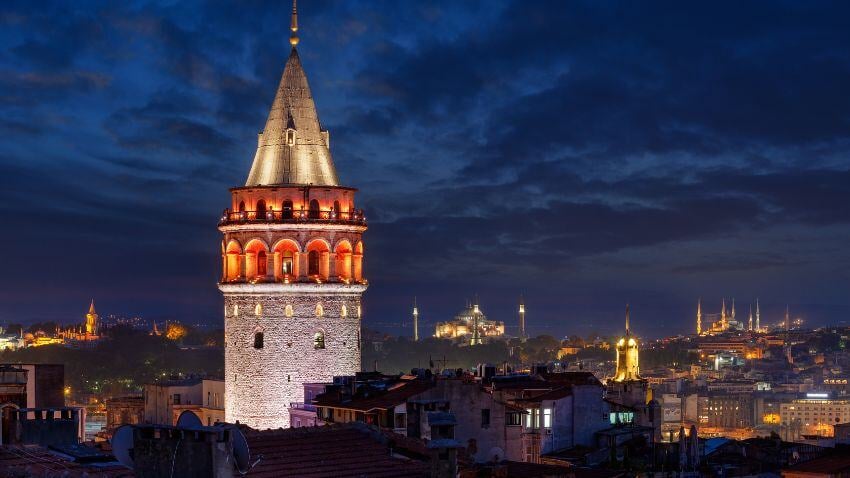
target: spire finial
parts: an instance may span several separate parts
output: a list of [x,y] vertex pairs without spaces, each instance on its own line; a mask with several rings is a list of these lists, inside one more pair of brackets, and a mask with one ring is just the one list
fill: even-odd
[[293,0],[293,4],[291,18],[291,22],[290,31],[291,29],[290,43],[293,48],[299,43],[299,38],[297,35],[298,28],[297,15],[297,0]]

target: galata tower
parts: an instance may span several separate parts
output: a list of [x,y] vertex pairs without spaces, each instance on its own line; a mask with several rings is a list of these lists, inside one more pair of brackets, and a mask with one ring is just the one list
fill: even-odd
[[219,288],[224,296],[225,328],[225,405],[227,422],[239,422],[258,429],[288,427],[290,404],[303,402],[303,383],[331,381],[335,375],[352,375],[361,369],[360,337],[361,297],[367,287],[363,274],[363,244],[361,238],[367,228],[363,212],[354,206],[356,189],[340,185],[329,148],[329,133],[321,127],[308,82],[296,47],[298,43],[297,13],[293,5],[290,43],[292,47],[263,131],[259,133],[256,153],[245,186],[231,188],[231,205],[223,214],[218,228],[222,233],[222,276]]

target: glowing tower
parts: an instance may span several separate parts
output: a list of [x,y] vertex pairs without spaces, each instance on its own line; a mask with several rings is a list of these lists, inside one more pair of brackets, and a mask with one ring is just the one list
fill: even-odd
[[419,341],[418,324],[419,314],[417,305],[416,298],[414,298],[413,313],[412,312],[413,318],[413,326],[414,336],[413,334],[414,341]]
[[222,275],[219,287],[224,296],[225,332],[225,413],[227,422],[237,421],[257,429],[289,427],[289,404],[304,401],[303,384],[309,382],[330,382],[335,375],[353,375],[361,369],[360,340],[361,297],[368,286],[362,275],[363,245],[361,238],[367,227],[362,211],[354,208],[355,189],[340,185],[329,148],[329,133],[322,129],[297,49],[297,15],[293,4],[289,55],[263,131],[259,134],[256,153],[245,186],[231,188],[231,205],[223,214],[218,228],[224,235],[221,245]]
[[94,300],[92,299],[88,313],[86,314],[85,331],[87,335],[91,335],[93,336],[98,335],[99,327],[99,316],[96,312],[94,302]]
[[616,343],[616,371],[613,380],[617,382],[640,380],[639,371],[639,365],[638,342],[630,333],[629,322],[630,314],[629,307],[627,304],[625,319],[625,335]]
[[522,341],[527,340],[526,326],[525,315],[525,311],[524,298],[520,297],[519,309],[518,314],[519,312],[519,336]]

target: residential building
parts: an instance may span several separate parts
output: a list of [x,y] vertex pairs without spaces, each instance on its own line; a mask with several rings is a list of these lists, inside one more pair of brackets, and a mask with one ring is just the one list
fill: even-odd
[[224,422],[224,381],[220,379],[198,378],[189,378],[180,380],[171,380],[145,385],[144,390],[144,419],[146,423],[170,425],[176,424],[180,414],[184,411],[190,411],[196,414],[204,425],[210,425],[220,422]]

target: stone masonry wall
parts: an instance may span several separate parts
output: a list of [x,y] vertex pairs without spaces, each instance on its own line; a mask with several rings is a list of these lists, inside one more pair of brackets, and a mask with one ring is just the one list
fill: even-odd
[[[289,427],[289,406],[291,402],[303,402],[303,383],[330,382],[335,375],[351,375],[360,370],[361,361],[360,340],[360,302],[365,286],[354,286],[297,284],[279,285],[272,290],[246,284],[237,287],[220,286],[225,296],[225,413],[227,422],[239,422],[258,429]],[[320,331],[324,333],[325,349],[314,348],[314,335]],[[263,332],[263,348],[254,348],[255,332]],[[317,304],[321,304],[322,317],[317,316]],[[289,317],[287,306],[292,306]]]

